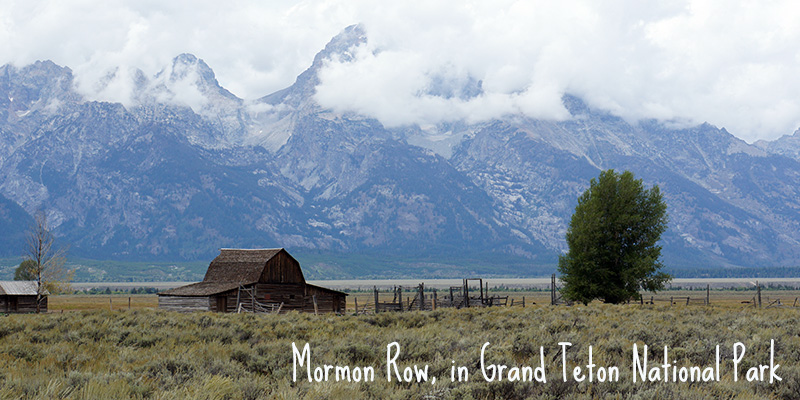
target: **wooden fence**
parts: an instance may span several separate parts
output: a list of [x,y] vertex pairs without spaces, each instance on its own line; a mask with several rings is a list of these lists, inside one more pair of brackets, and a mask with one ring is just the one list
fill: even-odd
[[[678,296],[662,297],[650,296],[649,299],[645,295],[639,300],[642,305],[666,304],[669,305],[710,305],[713,303],[711,294],[710,285],[707,285],[704,295],[690,296]],[[788,298],[776,298],[776,296],[762,296],[762,286],[756,280],[755,287],[755,293],[752,298],[739,302],[745,307],[763,308],[782,307],[800,307],[800,297]]]
[[[508,306],[509,296],[490,296],[488,283],[484,286],[483,279],[464,279],[462,286],[451,287],[440,295],[440,291],[436,289],[426,291],[423,282],[412,289],[396,286],[387,291],[380,291],[377,287],[373,287],[373,299],[372,304],[364,304],[360,306],[356,298],[355,302],[355,312],[359,314],[373,312],[397,312],[419,310],[435,310],[439,308],[460,308],[475,307]],[[471,280],[478,283],[478,287],[470,286]]]
[[[462,285],[450,287],[446,289],[426,289],[423,283],[410,287],[397,286],[383,291],[374,286],[372,299],[360,303],[355,297],[355,308],[347,311],[360,314],[380,312],[397,312],[423,310],[435,310],[439,308],[457,308],[503,306],[514,307],[524,307],[536,304],[534,298],[501,296],[490,294],[488,283],[481,279],[464,279]],[[703,291],[690,290],[688,295],[668,296],[660,295],[643,295],[640,299],[628,301],[631,304],[638,303],[643,306],[657,305],[680,306],[706,306],[715,304],[709,284]],[[774,307],[800,307],[800,297],[762,296],[762,287],[756,282],[755,293],[751,299],[739,302],[745,307],[767,308]],[[554,273],[551,277],[549,304],[554,305],[571,305],[572,302],[565,300],[561,294],[558,280]]]

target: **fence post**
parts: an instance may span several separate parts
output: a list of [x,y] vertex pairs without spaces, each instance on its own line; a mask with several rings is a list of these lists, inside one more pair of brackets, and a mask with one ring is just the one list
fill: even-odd
[[237,310],[238,310],[242,309],[240,307],[241,305],[240,296],[242,288],[241,283],[240,283],[237,291],[236,306]]
[[464,284],[464,297],[465,307],[470,307],[469,295],[469,291],[468,282],[465,278],[463,282]]
[[420,302],[419,306],[421,311],[424,310],[425,306],[425,302],[424,289],[423,283],[420,283],[418,290],[419,290],[419,298]]
[[128,310],[132,309],[131,308],[131,297],[129,297],[128,300]]
[[710,284],[707,284],[706,297],[706,305],[710,305]]
[[670,306],[672,306],[674,302],[672,295],[670,298]]
[[354,297],[355,307],[355,313],[357,316],[358,312],[358,306],[357,297]]
[[688,306],[690,301],[690,297],[688,295],[687,298],[686,305]]
[[522,299],[522,307],[525,308],[525,296],[523,296]]
[[378,313],[379,311],[379,302],[378,300],[379,296],[378,291],[376,286],[374,286],[374,295],[375,309],[375,313]]
[[758,281],[756,281],[757,290],[757,294],[758,298],[757,297],[758,304],[758,308],[761,308],[762,304],[761,291],[760,285]]
[[433,297],[432,310],[436,310],[438,297],[437,294],[437,290],[435,289],[433,289]]
[[[313,295],[312,298],[313,303],[314,307],[314,311],[315,315],[318,315],[318,306],[317,302],[316,295]],[[255,310],[255,303],[253,303],[254,308]]]

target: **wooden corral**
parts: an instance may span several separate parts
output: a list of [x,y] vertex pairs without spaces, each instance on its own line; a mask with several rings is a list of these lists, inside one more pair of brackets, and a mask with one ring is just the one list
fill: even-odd
[[[392,301],[381,301],[378,289],[374,287],[374,308],[375,312],[394,311],[433,310],[438,308],[447,307],[461,308],[472,307],[508,306],[508,296],[489,296],[488,282],[484,288],[484,281],[480,279],[464,279],[462,286],[452,287],[440,297],[436,289],[426,294],[423,283],[419,284],[414,291],[404,295],[403,287],[396,287],[391,290]],[[470,292],[470,281],[478,282],[478,290]]]
[[[490,296],[488,282],[484,283],[483,279],[477,278],[475,279],[464,279],[461,287],[450,287],[448,295],[443,296],[443,306],[455,307],[459,308],[470,307],[505,306],[508,304],[508,296]],[[479,290],[477,294],[470,295],[470,281],[477,282]]]
[[256,312],[275,312],[295,310],[305,312],[325,312],[344,313],[347,294],[306,283],[299,264],[285,249],[222,249],[219,255],[210,264],[203,281],[159,293],[159,308],[177,311]]
[[[38,286],[36,281],[0,281],[0,313],[29,313],[37,311],[37,290]],[[39,307],[39,312],[47,312],[47,303],[48,305],[47,294],[42,296]]]

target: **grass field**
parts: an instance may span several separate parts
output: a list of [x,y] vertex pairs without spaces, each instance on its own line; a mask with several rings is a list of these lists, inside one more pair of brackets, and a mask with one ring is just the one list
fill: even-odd
[[[671,298],[676,307],[686,305],[687,296],[690,300],[690,306],[705,305],[706,295],[706,290],[666,290],[654,295],[646,294],[642,296],[648,303],[652,298],[654,305],[669,305]],[[740,307],[753,307],[753,301],[757,294],[756,290],[710,290],[709,297],[711,306]],[[541,306],[550,304],[550,291],[544,290],[515,291],[489,290],[489,296],[508,296],[508,304],[512,304],[512,299],[515,307],[521,307],[524,298],[526,306]],[[762,306],[765,307],[779,299],[782,306],[791,306],[796,305],[800,311],[800,290],[762,290]],[[360,309],[367,308],[374,309],[374,295],[372,291],[349,292],[347,310],[354,310],[356,300]],[[380,295],[380,301],[387,301],[392,300],[392,295],[383,291]],[[404,300],[414,296],[414,292],[404,292]],[[471,294],[477,295],[479,289],[475,288]],[[447,291],[439,291],[440,296]],[[432,296],[428,292],[425,296]]]
[[[49,308],[51,312],[100,310],[128,310],[130,305],[131,310],[156,308],[158,304],[157,295],[149,294],[121,295],[58,295],[49,297]],[[744,307],[752,307],[753,303],[743,304],[752,301],[756,294],[755,290],[710,290],[710,300],[712,306]],[[509,296],[509,304],[513,303],[517,307],[521,307],[524,298],[526,306],[542,306],[550,303],[550,291],[513,291],[491,290],[489,295],[498,296]],[[703,303],[707,293],[703,290],[667,290],[654,295],[655,305],[668,305],[671,297],[676,306],[684,306],[688,296],[691,300],[690,305],[695,306]],[[762,290],[762,303],[765,307],[779,298],[783,306],[794,306],[796,298],[800,310],[800,290]],[[347,310],[354,311],[357,300],[360,309],[369,308],[374,309],[374,294],[370,291],[350,292],[347,301]],[[390,295],[382,291],[380,301],[390,300]],[[406,292],[403,296],[413,296],[414,292]],[[646,294],[644,297],[648,302],[652,296]],[[444,294],[445,290],[438,293]]]
[[[127,311],[127,296],[111,297],[115,312],[108,311],[108,296],[52,296],[50,314],[0,316],[0,398],[65,398],[90,399],[141,398],[173,399],[347,398],[490,399],[520,398],[683,399],[726,398],[757,399],[797,399],[800,385],[800,308],[756,308],[739,305],[738,298],[708,306],[625,305],[553,306],[538,304],[514,307],[339,316],[296,314],[262,316],[212,313],[178,314],[155,310],[156,296],[131,296],[131,311]],[[662,364],[663,346],[668,346],[675,366],[714,366],[715,345],[721,348],[720,382],[632,382],[632,345],[648,345],[651,363]],[[325,364],[356,367],[373,366],[377,376],[373,382],[292,381],[292,342],[310,345],[313,368]],[[480,349],[485,342],[492,343],[486,352],[487,362],[510,366],[539,366],[539,346],[543,346],[547,382],[488,382],[481,376]],[[573,343],[565,355],[569,369],[588,364],[588,346],[593,346],[593,362],[599,366],[618,366],[620,373],[618,382],[563,382],[559,342]],[[770,339],[775,339],[775,358],[782,381],[776,383],[743,381],[733,382],[732,350],[736,341],[748,348],[739,368],[744,371],[760,364],[769,364]],[[437,377],[437,382],[386,382],[387,344],[394,342],[401,346],[397,361],[401,375],[406,367],[429,365],[430,378]],[[450,373],[452,366],[467,367],[469,381],[451,382]],[[81,308],[95,308],[91,311],[60,312]]]
[[62,295],[50,296],[48,300],[48,308],[50,312],[73,311],[106,310],[125,310],[152,309],[158,307],[158,296],[153,294],[137,295],[129,295]]

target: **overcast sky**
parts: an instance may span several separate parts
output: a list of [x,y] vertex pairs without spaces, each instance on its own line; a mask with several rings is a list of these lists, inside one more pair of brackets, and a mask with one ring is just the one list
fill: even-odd
[[[221,85],[240,97],[252,100],[290,85],[331,38],[348,25],[362,23],[368,33],[369,43],[354,51],[355,63],[330,63],[323,72],[317,99],[325,106],[364,113],[391,125],[434,123],[462,118],[480,120],[517,112],[540,118],[566,118],[560,99],[563,92],[578,95],[591,104],[632,120],[642,118],[713,123],[748,141],[770,139],[794,132],[800,125],[800,5],[795,1],[626,1],[494,1],[437,0],[384,2],[353,0],[307,1],[179,1],[63,0],[29,1],[0,0],[0,64],[22,65],[46,58],[72,68],[85,89],[114,66],[137,67],[153,75],[180,53],[189,52],[205,60],[213,68]],[[473,99],[444,98],[425,94],[432,81],[456,85],[472,80],[482,80],[484,94]]]

